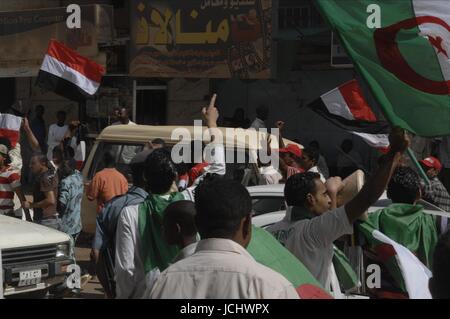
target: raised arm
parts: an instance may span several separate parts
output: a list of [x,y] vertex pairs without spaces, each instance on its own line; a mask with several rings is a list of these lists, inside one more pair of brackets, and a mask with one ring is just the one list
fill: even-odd
[[285,124],[283,121],[278,121],[276,122],[276,126],[279,130],[279,148],[285,148],[285,146],[284,141],[282,136],[282,132],[284,128]]
[[352,224],[359,217],[372,205],[377,201],[384,191],[388,184],[393,172],[398,164],[403,154],[407,149],[409,145],[409,139],[402,128],[394,128],[389,135],[390,151],[385,155],[376,171],[373,175],[366,183],[358,194],[350,202],[345,205],[345,209],[349,220]]
[[38,151],[40,150],[40,146],[38,141],[32,131],[30,127],[28,119],[26,117],[23,119],[22,126],[23,127],[25,134],[26,132],[27,139],[33,151]]
[[226,175],[225,152],[223,142],[223,137],[221,132],[218,128],[217,121],[219,117],[219,113],[217,108],[215,105],[217,96],[218,95],[214,94],[211,99],[210,103],[208,107],[203,108],[202,113],[205,121],[209,130],[211,138],[211,142],[204,151],[206,151],[210,148],[212,148],[209,153],[206,159],[209,164],[208,168],[206,170],[207,173],[213,173],[221,175]]

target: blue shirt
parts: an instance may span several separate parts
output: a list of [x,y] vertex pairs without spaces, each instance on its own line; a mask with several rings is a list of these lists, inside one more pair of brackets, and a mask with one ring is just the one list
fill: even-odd
[[81,215],[81,204],[83,193],[83,181],[80,172],[76,171],[73,174],[63,179],[60,184],[59,195],[59,199],[60,209],[59,213],[61,217],[61,231],[62,231],[70,235],[78,234],[82,230]]
[[126,194],[117,196],[108,202],[97,217],[96,224],[96,232],[93,244],[93,248],[99,250],[108,247],[112,248],[112,252],[114,252],[116,231],[119,217],[123,209],[129,206],[137,205],[143,202],[149,195],[146,191],[141,188],[133,186]]

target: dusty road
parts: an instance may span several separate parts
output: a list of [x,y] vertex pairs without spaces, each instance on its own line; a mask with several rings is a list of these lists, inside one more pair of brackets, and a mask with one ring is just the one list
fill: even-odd
[[[75,295],[73,294],[67,296],[63,299],[104,299],[104,295],[103,290],[97,278],[98,277],[94,277],[84,286],[82,288],[80,294]],[[90,252],[90,247],[76,247],[75,253],[77,262],[83,270],[87,270],[89,268]]]

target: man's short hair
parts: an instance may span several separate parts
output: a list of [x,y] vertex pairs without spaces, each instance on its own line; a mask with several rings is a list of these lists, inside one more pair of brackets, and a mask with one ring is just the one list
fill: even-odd
[[318,163],[320,154],[319,150],[316,148],[308,146],[304,149],[303,150],[303,154],[309,155],[307,156],[313,161],[315,165]]
[[413,204],[417,200],[420,193],[420,180],[418,175],[412,168],[408,167],[397,167],[394,172],[390,181],[387,188],[387,196],[395,203],[400,203]]
[[143,188],[145,185],[145,180],[143,172],[144,172],[145,168],[145,163],[148,157],[153,151],[154,150],[143,150],[135,155],[131,161],[129,165],[131,170],[132,182],[135,186]]
[[194,236],[197,234],[197,230],[195,222],[195,214],[196,216],[195,204],[191,201],[186,200],[182,200],[170,204],[166,209],[163,215],[163,225],[172,224],[179,224],[181,228],[181,232],[183,236]]
[[103,160],[105,167],[114,167],[115,165],[115,159],[114,154],[110,151],[106,151],[103,155]]
[[197,187],[195,191],[195,204],[197,213],[195,218],[197,227],[202,239],[211,238],[224,238],[229,239],[233,237],[239,229],[242,219],[250,215],[252,210],[252,205],[251,198],[246,188],[240,183],[236,181],[218,178],[213,178],[202,181]]
[[284,192],[286,203],[290,206],[296,206],[305,207],[307,196],[309,193],[314,194],[316,191],[316,179],[320,180],[320,174],[313,172],[306,172],[304,173],[299,173],[292,176],[286,181]]
[[45,166],[47,166],[48,168],[49,162],[47,155],[46,155],[40,152],[34,152],[30,158],[32,158],[36,157],[39,162]]
[[449,230],[441,236],[435,248],[433,256],[433,261],[432,270],[433,276],[431,280],[430,290],[432,295],[434,299],[450,299],[450,230]]
[[152,152],[147,158],[145,164],[145,169],[144,174],[146,179],[147,185],[151,193],[158,194],[163,194],[167,193],[170,189],[177,176],[176,168],[170,157],[170,152],[164,149],[157,149]]

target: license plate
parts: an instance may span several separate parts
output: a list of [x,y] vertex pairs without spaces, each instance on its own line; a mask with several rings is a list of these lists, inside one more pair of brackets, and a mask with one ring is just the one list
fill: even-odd
[[19,278],[20,280],[18,285],[19,287],[32,285],[40,283],[42,274],[40,268],[39,270],[21,271],[19,275],[21,276]]

